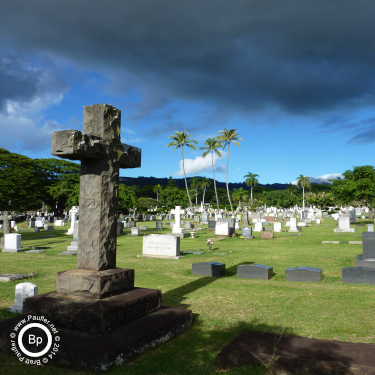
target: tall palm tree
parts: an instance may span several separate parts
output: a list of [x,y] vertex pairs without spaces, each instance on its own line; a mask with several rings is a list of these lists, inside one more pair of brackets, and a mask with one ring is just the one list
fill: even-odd
[[227,130],[229,129],[224,128],[224,130],[219,132],[221,135],[216,138],[222,143],[223,147],[224,150],[227,145],[228,147],[227,163],[226,176],[226,183],[228,199],[231,207],[231,211],[233,212],[233,206],[230,198],[228,182],[229,159],[230,151],[230,143],[232,142],[238,146],[240,146],[239,140],[243,140],[237,132],[237,129],[233,129]]
[[246,201],[248,198],[248,194],[247,196],[245,189],[244,191],[242,187],[241,188],[235,189],[234,188],[232,196],[234,200],[238,200],[239,202],[238,206],[240,206],[241,200]]
[[203,205],[204,207],[205,199],[205,195],[206,189],[210,187],[211,183],[210,179],[206,178],[208,177],[203,177],[201,181],[200,186],[203,190]]
[[174,146],[173,152],[174,151],[181,147],[182,153],[182,163],[186,189],[191,209],[192,210],[193,210],[190,196],[187,183],[185,170],[184,163],[184,159],[183,148],[186,144],[186,146],[191,148],[196,151],[196,147],[193,145],[199,143],[196,141],[189,138],[193,137],[185,130],[182,132],[175,131],[174,133],[176,133],[171,135],[167,138],[174,140],[165,146],[165,147],[169,147]]
[[245,181],[247,186],[251,186],[251,205],[253,201],[253,190],[254,186],[258,184],[258,179],[255,178],[260,176],[259,175],[248,172],[248,174],[243,177],[247,179]]
[[304,194],[305,187],[311,186],[310,178],[307,176],[303,176],[301,173],[301,175],[297,177],[297,186],[301,186],[303,190],[303,209],[305,209],[305,192]]
[[201,178],[197,177],[192,177],[189,179],[190,185],[190,187],[193,189],[195,189],[196,205],[198,205],[197,198],[198,198],[198,194],[197,190],[201,183]]
[[157,194],[157,202],[158,200],[158,195],[162,190],[162,186],[159,184],[158,183],[155,187],[154,185],[153,192]]
[[217,156],[222,157],[222,155],[219,151],[218,148],[222,147],[221,142],[216,138],[208,138],[204,143],[205,146],[198,148],[201,150],[205,150],[205,151],[202,155],[202,157],[206,157],[211,152],[212,162],[213,180],[217,206],[218,213],[219,211],[219,203],[216,185],[214,169],[213,155],[215,151]]

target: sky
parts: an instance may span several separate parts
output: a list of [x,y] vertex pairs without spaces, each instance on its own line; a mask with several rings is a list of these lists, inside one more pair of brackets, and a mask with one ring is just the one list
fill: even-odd
[[[33,158],[50,158],[51,132],[71,129],[82,130],[83,106],[104,103],[118,107],[122,114],[121,137],[123,142],[142,149],[142,168],[121,170],[120,176],[182,177],[181,151],[165,147],[174,132],[187,130],[198,143],[196,151],[184,147],[186,176],[212,176],[211,157],[203,158],[201,148],[205,139],[216,137],[223,128],[236,129],[242,139],[239,147],[232,143],[229,150],[229,182],[242,182],[247,173],[258,174],[259,184],[294,182],[299,175],[309,176],[312,182],[324,182],[355,166],[373,165],[375,134],[375,2],[368,0],[257,0],[191,0],[187,1],[175,0],[66,0],[40,1],[12,0],[2,4],[0,15],[0,147]],[[227,148],[214,160],[216,179],[224,182],[228,152]]]

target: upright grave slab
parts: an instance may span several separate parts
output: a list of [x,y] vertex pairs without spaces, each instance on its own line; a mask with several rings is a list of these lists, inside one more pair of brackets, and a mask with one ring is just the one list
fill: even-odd
[[21,283],[16,285],[15,290],[15,299],[14,306],[8,308],[9,311],[15,313],[23,313],[23,307],[24,299],[27,298],[35,296],[38,294],[38,289],[37,285],[34,284],[29,282],[24,282],[26,283]]
[[252,239],[254,238],[252,234],[252,227],[248,226],[244,226],[246,227],[242,227],[242,237],[245,239]]
[[[24,310],[27,315],[43,316],[59,328],[61,337],[59,353],[53,364],[71,367],[81,366],[86,368],[101,369],[106,368],[120,358],[122,362],[130,360],[156,344],[164,342],[174,337],[192,324],[192,313],[188,310],[164,308],[160,311],[161,291],[152,289],[134,288],[134,269],[116,268],[116,242],[119,168],[135,168],[140,166],[142,150],[120,143],[120,111],[113,107],[105,104],[84,107],[84,119],[83,132],[72,130],[52,133],[52,155],[81,161],[80,194],[80,219],[78,243],[77,269],[58,273],[56,283],[56,291],[25,299]],[[0,333],[9,337],[7,320],[0,323]],[[108,345],[115,329],[118,345]],[[11,344],[1,337],[0,342],[0,349]],[[144,328],[136,329],[137,324]],[[94,348],[99,350],[93,355]]]
[[210,231],[215,231],[216,223],[217,222],[213,220],[209,220],[211,221],[208,221],[208,226],[207,230]]
[[5,236],[4,243],[4,247],[1,252],[9,252],[14,253],[21,252],[25,251],[25,249],[21,247],[21,235],[19,234],[6,234]]
[[138,257],[147,258],[172,259],[176,260],[182,258],[180,254],[180,238],[172,236],[165,235],[151,234],[143,237],[143,248],[142,255],[138,255]]
[[354,228],[350,228],[350,215],[340,214],[338,218],[338,225],[339,227],[334,229],[334,232],[355,232],[355,230]]

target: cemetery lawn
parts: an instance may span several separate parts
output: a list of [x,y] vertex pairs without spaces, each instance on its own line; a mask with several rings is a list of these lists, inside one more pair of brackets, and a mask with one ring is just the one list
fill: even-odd
[[[291,236],[289,232],[275,233],[275,239],[261,240],[261,233],[254,233],[255,238],[245,240],[239,237],[214,242],[212,251],[208,251],[206,243],[208,238],[213,238],[213,232],[197,231],[196,238],[181,239],[181,251],[205,251],[202,255],[185,255],[181,260],[169,260],[137,258],[142,252],[142,237],[131,237],[129,228],[125,230],[126,235],[118,236],[117,257],[117,267],[135,268],[135,286],[162,290],[162,305],[193,310],[193,325],[180,336],[146,353],[131,363],[111,368],[107,374],[212,374],[222,369],[215,364],[214,359],[221,349],[243,331],[256,331],[352,342],[375,343],[374,324],[374,310],[375,290],[373,286],[343,284],[341,278],[342,268],[355,266],[356,254],[362,253],[362,245],[349,245],[348,241],[361,241],[360,233],[367,227],[355,227],[355,233],[334,234],[335,220],[328,218],[319,225],[310,224],[308,228],[302,228],[302,236]],[[1,253],[0,274],[36,272],[36,276],[28,280],[38,285],[40,294],[55,290],[56,272],[76,269],[76,257],[59,255],[72,242],[72,236],[65,236],[68,226],[55,228],[56,237],[41,239],[42,233],[22,232],[22,247],[35,246],[49,247],[42,254],[12,253]],[[285,281],[285,268],[301,266],[323,268],[324,280],[320,283],[297,283]],[[237,278],[236,269],[239,264],[261,264],[273,267],[274,275],[270,281]],[[226,264],[226,276],[218,278],[203,277],[191,275],[192,263],[214,261]],[[15,285],[21,281],[0,284],[0,320],[14,316],[5,309],[13,305]],[[15,356],[0,354],[0,367],[3,374],[25,374],[26,365],[19,362]],[[72,374],[87,373],[49,366],[43,368],[27,365],[27,374]],[[230,374],[262,374],[264,370],[253,368],[237,368],[226,372]],[[171,231],[164,220],[164,230],[158,232],[150,230],[140,232],[165,234]],[[322,244],[322,241],[341,241],[341,244]],[[147,222],[148,228],[155,227],[155,222]],[[358,220],[363,223],[372,223],[368,220]]]

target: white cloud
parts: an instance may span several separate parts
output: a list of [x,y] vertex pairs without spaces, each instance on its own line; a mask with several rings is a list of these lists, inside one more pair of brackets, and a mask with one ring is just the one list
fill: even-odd
[[[329,180],[341,178],[343,178],[343,175],[339,173],[334,173],[330,174],[327,174],[320,176],[317,177],[309,176],[311,183],[329,183]],[[295,185],[297,184],[297,180],[291,182],[291,184]]]
[[[205,158],[198,156],[194,159],[184,159],[185,171],[187,175],[197,175],[202,173],[211,172],[212,170],[212,162],[211,155],[207,155]],[[213,157],[214,163],[215,173],[225,173],[225,167],[217,164],[220,159],[215,153]],[[183,175],[183,171],[182,160],[180,162],[180,170],[173,174],[177,176]],[[221,152],[224,157],[225,152]]]
[[130,134],[134,134],[136,133],[132,130],[128,128],[122,128],[121,131],[123,133]]

